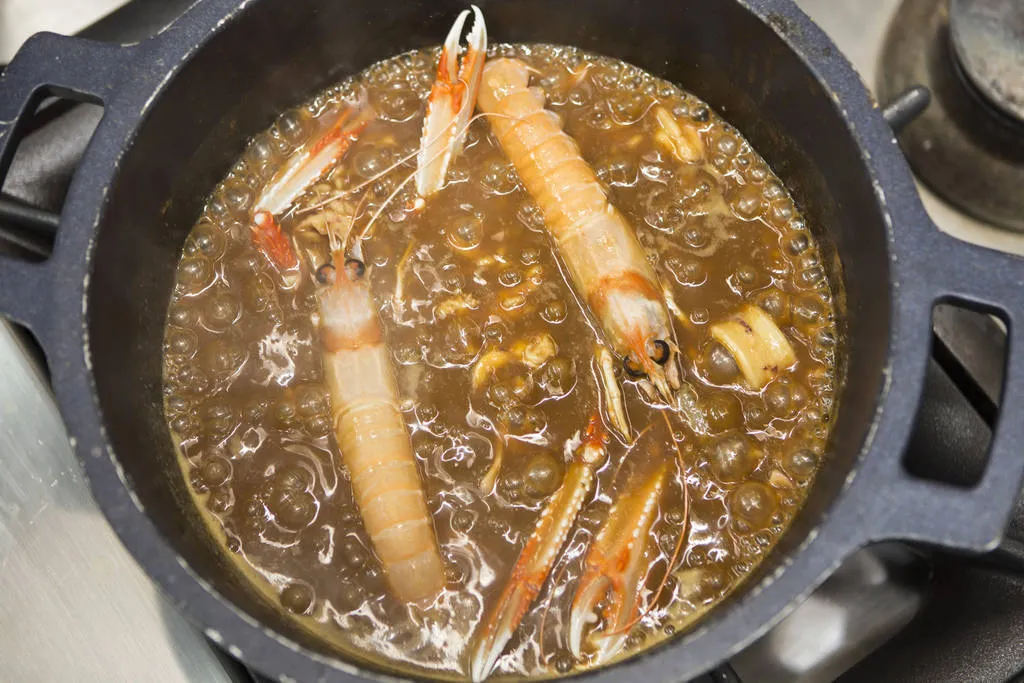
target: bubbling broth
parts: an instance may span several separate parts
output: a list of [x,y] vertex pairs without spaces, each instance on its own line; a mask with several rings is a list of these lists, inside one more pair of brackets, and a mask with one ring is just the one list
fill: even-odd
[[[492,46],[487,68],[505,56],[527,66],[533,94],[560,124],[639,244],[639,272],[654,271],[671,335],[643,347],[659,368],[679,364],[672,408],[641,367],[606,342],[605,317],[619,314],[598,282],[597,293],[581,293],[569,249],[596,250],[585,229],[572,239],[555,239],[551,203],[531,186],[560,177],[514,155],[515,122],[504,102],[481,103],[439,191],[421,199],[412,178],[439,52],[419,50],[384,61],[284,114],[252,143],[208,201],[183,250],[169,311],[164,353],[166,414],[194,500],[230,558],[285,612],[318,635],[329,649],[395,670],[448,679],[556,676],[635,654],[687,628],[740,584],[771,550],[800,507],[819,466],[835,409],[835,306],[815,240],[785,187],[742,136],[697,97],[624,62],[559,45]],[[378,345],[395,380],[394,412],[405,426],[442,566],[443,585],[424,601],[398,598],[359,504],[345,439],[337,388],[331,383],[323,292],[337,277],[365,283],[381,333]],[[288,206],[275,208],[284,242],[299,264],[282,270],[252,225],[262,192],[350,106],[376,114],[349,116],[345,153]],[[521,600],[523,615],[508,641],[492,642],[490,663],[480,644],[499,629],[494,614],[509,598]],[[334,260],[327,234],[347,233],[348,261]],[[339,380],[357,388],[366,384],[362,369]],[[371,425],[358,437],[373,446],[379,432]],[[538,530],[550,547],[527,541]],[[512,572],[521,555],[537,560]]]

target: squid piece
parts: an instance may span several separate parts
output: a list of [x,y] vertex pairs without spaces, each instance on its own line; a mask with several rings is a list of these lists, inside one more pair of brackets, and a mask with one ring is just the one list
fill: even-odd
[[654,138],[657,143],[669,151],[682,163],[696,163],[704,158],[705,150],[698,130],[688,124],[680,125],[673,115],[664,106],[657,106],[654,112],[657,129]]
[[[474,363],[471,373],[471,385],[474,392],[481,390],[486,384],[502,367],[514,362],[521,362],[531,370],[537,370],[557,354],[558,348],[552,336],[547,333],[535,333],[514,343],[509,350],[493,349],[484,354]],[[497,437],[492,464],[481,480],[481,491],[492,493],[503,464],[506,445],[502,425],[496,425]]]
[[[631,627],[638,620],[640,591],[647,578],[644,560],[653,525],[657,516],[658,503],[664,490],[670,469],[668,462],[664,462],[638,487],[632,487],[615,502],[605,523],[592,543],[584,562],[584,570],[576,591],[570,613],[569,647],[575,658],[583,657],[585,645],[592,649],[598,663],[605,662],[615,656],[624,646]],[[603,601],[604,605],[599,618],[597,612]]]
[[770,381],[796,362],[795,352],[786,336],[769,315],[756,305],[751,304],[745,306],[730,318],[712,325],[710,331],[713,338],[724,346],[734,358],[745,379],[752,388],[760,390]]
[[502,367],[512,362],[520,361],[532,370],[536,370],[557,354],[557,345],[549,333],[536,333],[514,343],[509,350],[491,350],[480,357],[473,366],[471,374],[472,387],[474,391],[480,390],[493,375]]
[[444,320],[453,316],[461,312],[477,310],[480,306],[480,300],[472,294],[460,293],[448,297],[439,302],[434,308],[434,315],[436,320]]
[[421,198],[428,198],[442,188],[446,180],[450,162],[461,152],[469,122],[477,100],[487,48],[487,34],[483,14],[477,6],[473,5],[474,22],[467,38],[468,48],[462,59],[458,61],[459,41],[470,10],[463,10],[458,16],[448,34],[442,49],[438,65],[437,77],[428,100],[415,176],[416,189]]
[[602,430],[599,417],[595,415],[591,419],[583,440],[568,468],[562,485],[552,496],[542,512],[513,569],[508,583],[486,618],[471,655],[470,669],[473,682],[482,681],[488,677],[528,609],[535,600],[548,577],[584,503],[593,490],[595,474],[607,457],[606,448],[607,435]]
[[519,356],[526,365],[532,369],[537,369],[556,355],[558,350],[556,343],[551,335],[547,333],[536,333],[525,339],[517,341],[512,347],[512,351]]

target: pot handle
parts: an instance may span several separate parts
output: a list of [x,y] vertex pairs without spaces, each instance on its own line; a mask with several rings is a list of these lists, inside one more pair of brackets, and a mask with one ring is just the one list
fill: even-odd
[[1000,542],[1024,481],[1024,258],[957,240],[931,225],[935,240],[921,269],[928,287],[924,302],[929,326],[934,303],[948,302],[995,315],[1007,325],[1006,365],[999,414],[994,428],[985,471],[976,486],[968,488],[913,477],[897,460],[889,474],[890,490],[885,498],[898,502],[898,512],[892,514],[880,509],[883,516],[873,540],[892,539],[915,540],[961,550],[977,552],[991,551]]
[[[0,189],[9,171],[15,150],[29,120],[40,103],[49,96],[102,105],[108,101],[124,72],[130,48],[114,44],[64,36],[52,33],[39,33],[28,39],[0,75]],[[0,314],[27,327],[38,336],[47,319],[49,284],[57,278],[58,270],[53,257],[41,262],[31,262],[0,252]]]

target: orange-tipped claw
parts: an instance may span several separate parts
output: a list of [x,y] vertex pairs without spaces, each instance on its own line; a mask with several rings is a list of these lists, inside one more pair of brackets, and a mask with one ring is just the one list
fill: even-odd
[[569,467],[562,485],[553,495],[538,519],[534,529],[518,559],[506,586],[485,620],[478,640],[471,655],[470,672],[474,682],[482,681],[489,676],[524,615],[539,593],[550,572],[583,504],[592,491],[596,470],[605,458],[607,436],[601,427],[600,418],[595,416],[591,421],[574,460]]
[[468,49],[458,65],[459,42],[469,10],[462,11],[456,19],[444,43],[439,60],[437,76],[428,99],[415,177],[417,191],[421,197],[429,197],[444,185],[450,163],[461,151],[469,121],[475,106],[481,81],[487,46],[486,28],[482,12],[473,4],[474,22],[467,39]]
[[252,216],[251,233],[253,244],[268,260],[280,274],[286,285],[290,286],[298,281],[299,265],[297,255],[282,230],[276,218],[290,208],[299,196],[337,164],[369,123],[377,117],[375,111],[364,103],[356,108],[344,106],[323,134],[294,153],[282,169],[263,188],[256,200]]
[[282,273],[296,269],[298,265],[298,259],[287,238],[272,214],[267,211],[258,211],[254,213],[251,228],[252,241],[257,250],[261,252],[276,269]]
[[[657,515],[657,505],[664,488],[669,470],[668,463],[662,463],[640,487],[625,494],[614,504],[604,525],[593,542],[584,562],[584,568],[570,612],[569,647],[575,657],[580,658],[592,650],[597,663],[606,662],[622,649],[639,612],[639,592],[646,579],[643,562],[651,530]],[[608,596],[607,602],[599,617],[597,613],[598,605]]]
[[354,107],[343,105],[336,118],[321,136],[298,150],[290,157],[285,165],[265,186],[255,202],[255,212],[266,211],[273,215],[280,215],[288,209],[298,197],[336,165],[363,131],[378,115],[367,103],[360,103]]

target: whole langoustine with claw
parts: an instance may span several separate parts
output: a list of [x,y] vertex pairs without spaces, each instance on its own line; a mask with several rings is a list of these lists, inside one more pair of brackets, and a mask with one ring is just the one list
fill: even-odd
[[484,68],[477,106],[488,116],[493,131],[531,196],[538,204],[576,291],[602,328],[608,345],[622,358],[630,375],[646,377],[666,402],[676,404],[673,393],[681,388],[681,372],[671,322],[657,277],[628,221],[609,201],[593,169],[583,158],[574,140],[563,131],[559,115],[545,108],[545,93],[540,87],[529,87],[529,67],[517,59],[498,59],[489,61]]
[[334,263],[345,263],[344,268],[322,267],[320,278],[327,284],[319,293],[324,376],[331,397],[334,431],[367,533],[383,565],[393,592],[400,599],[410,602],[430,601],[444,587],[445,573],[405,420],[397,406],[398,391],[370,291],[365,281],[363,264],[337,251],[333,255]]
[[[394,596],[406,602],[425,603],[437,596],[445,584],[445,571],[405,421],[398,407],[399,394],[361,261],[345,258],[344,240],[333,225],[327,230],[334,264],[345,265],[339,270],[328,264],[316,271],[323,286],[318,293],[320,330],[324,375],[330,397],[335,437],[350,477],[355,499],[375,553],[379,557]],[[375,115],[371,108],[345,107],[321,137],[295,153],[260,194],[253,215],[252,242],[282,276],[296,277],[300,269],[298,258],[274,217],[288,210],[308,187],[338,163]]]

